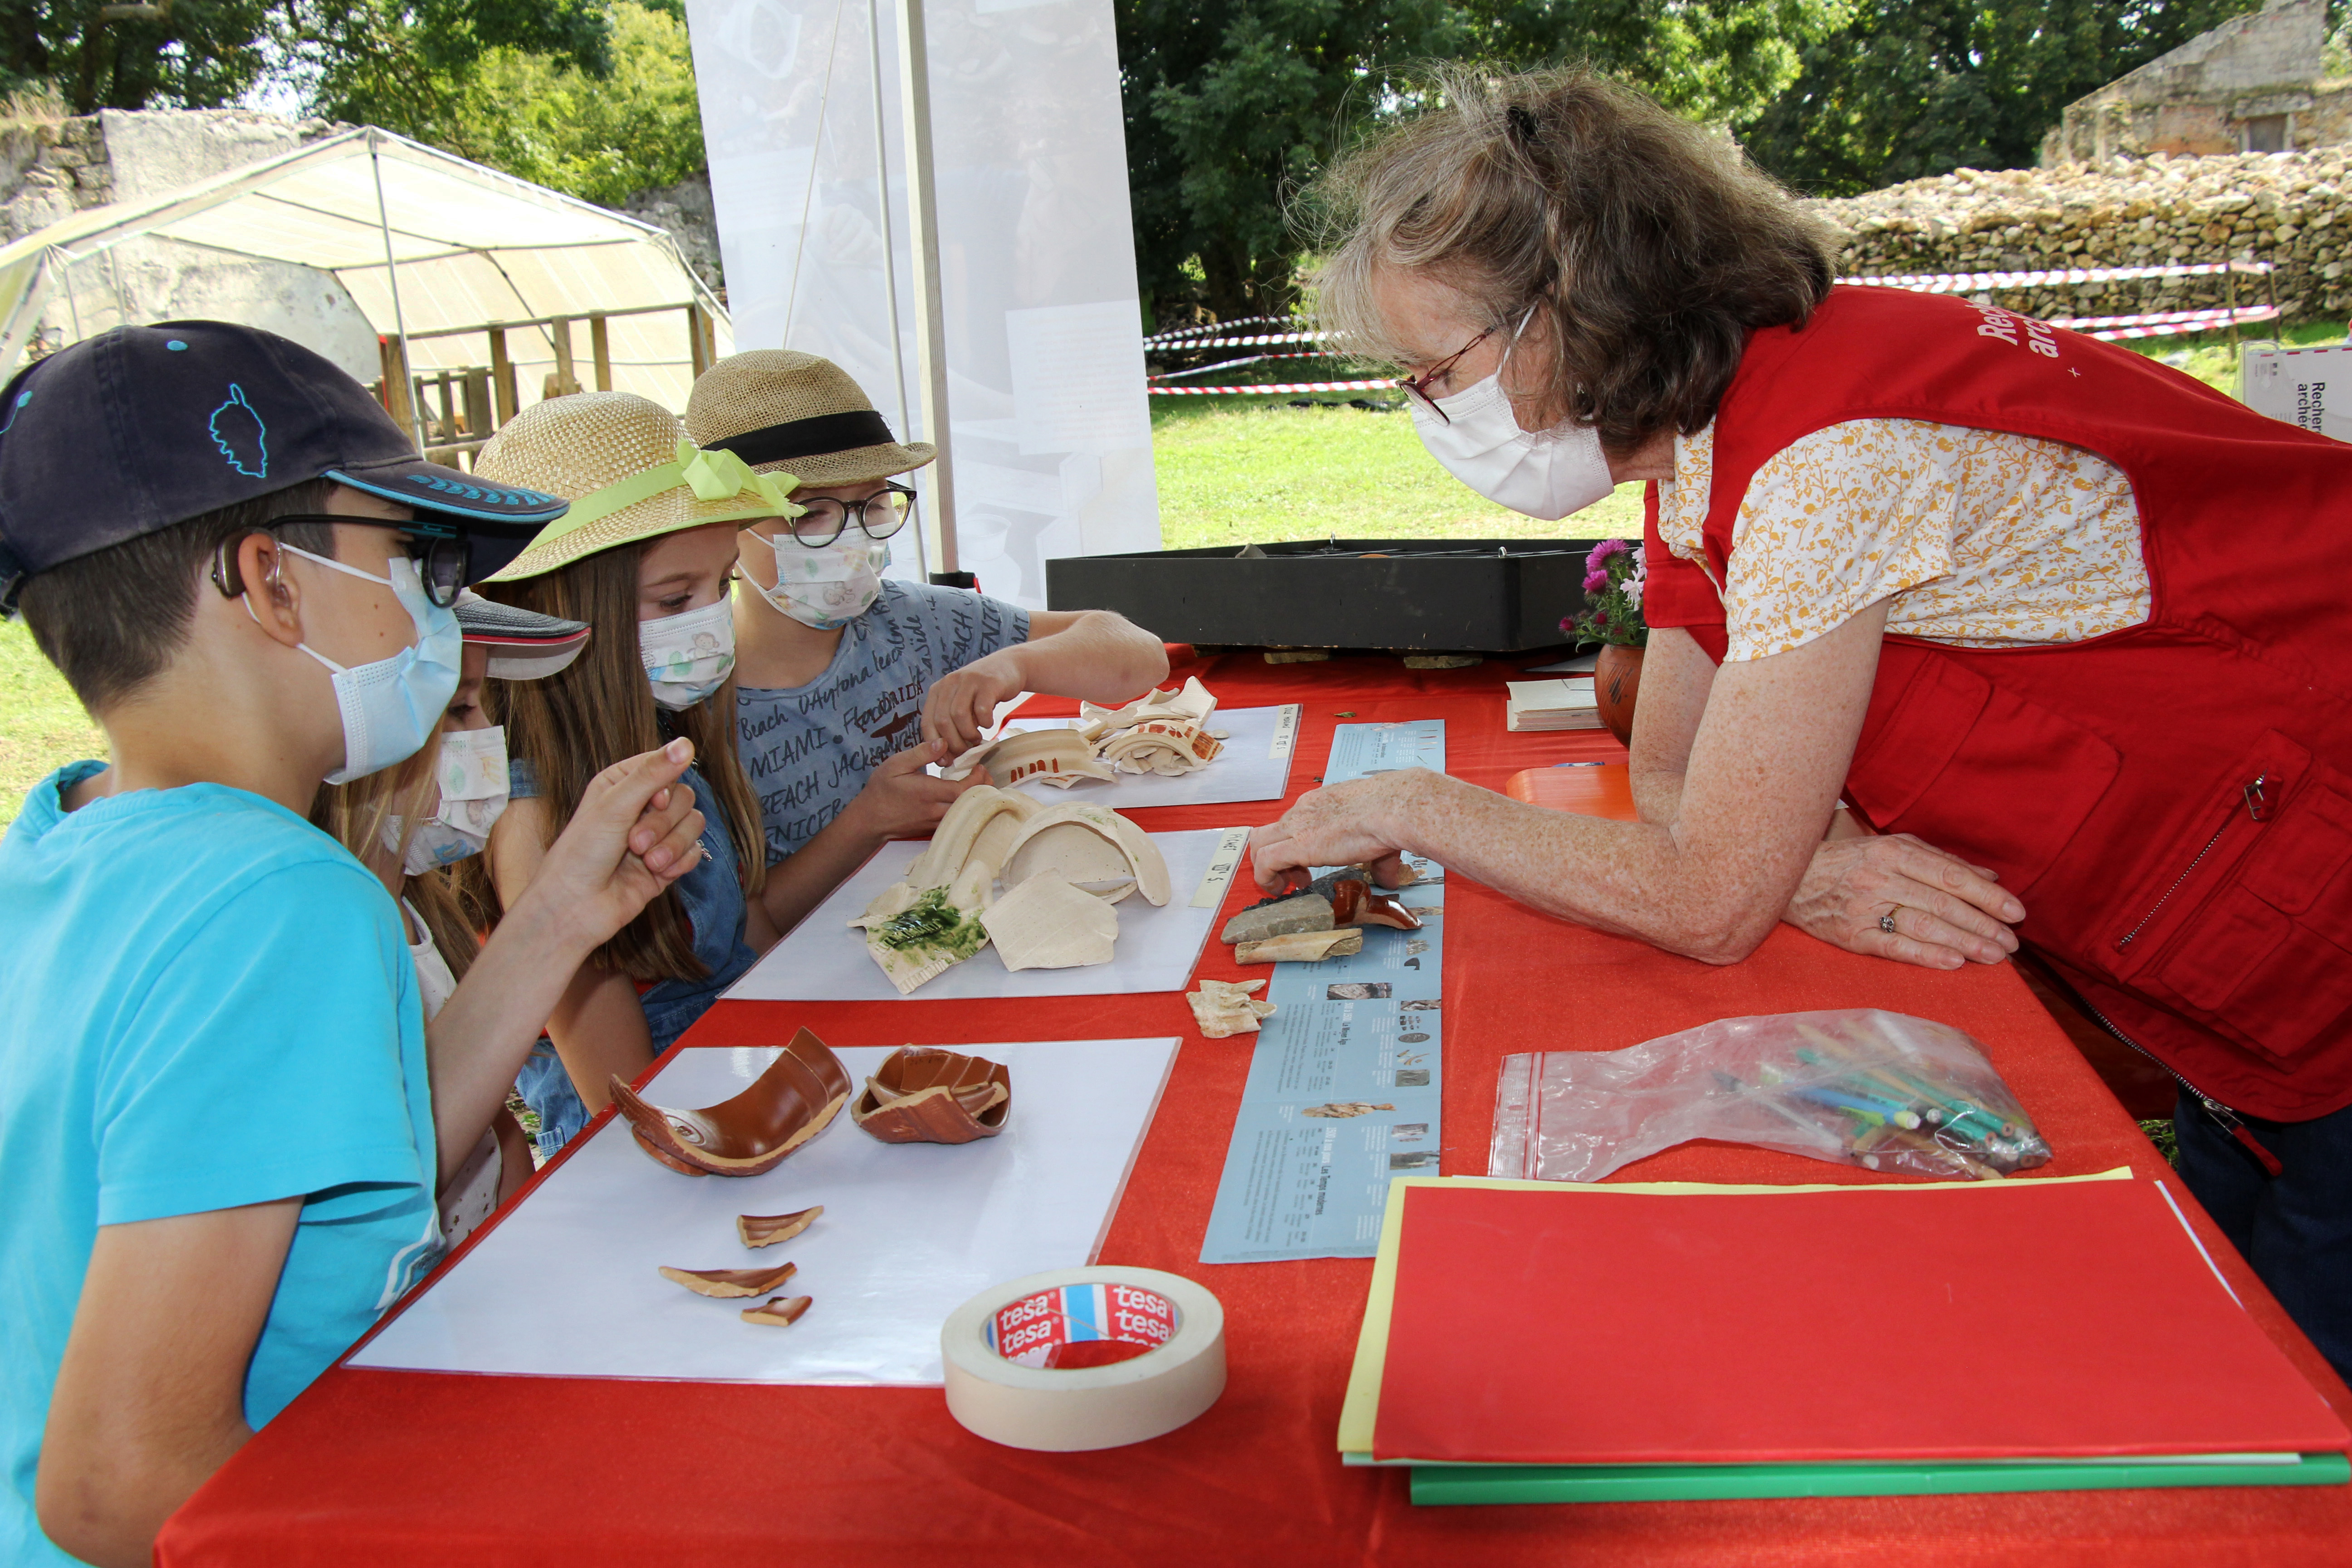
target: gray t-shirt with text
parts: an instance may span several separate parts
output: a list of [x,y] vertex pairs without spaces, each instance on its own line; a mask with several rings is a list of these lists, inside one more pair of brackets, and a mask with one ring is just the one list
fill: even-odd
[[921,740],[919,717],[928,689],[941,677],[1001,648],[1028,640],[1029,612],[971,592],[886,579],[875,605],[848,624],[830,667],[816,680],[797,689],[737,688],[740,758],[761,806],[771,863],[797,850],[842,811],[882,761]]

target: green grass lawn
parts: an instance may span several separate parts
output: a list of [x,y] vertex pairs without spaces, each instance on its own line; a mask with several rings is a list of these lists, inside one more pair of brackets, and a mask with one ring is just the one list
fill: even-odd
[[[1641,530],[1641,487],[1625,485],[1603,503],[1559,522],[1540,522],[1487,502],[1450,478],[1421,447],[1406,411],[1376,412],[1348,406],[1346,397],[1328,395],[1301,408],[1277,398],[1160,397],[1150,399],[1163,543],[1171,549],[1315,539],[1633,537]],[[0,826],[13,820],[25,790],[65,761],[106,755],[105,740],[39,653],[21,623],[0,623]],[[2237,370],[2225,342],[2192,345],[2164,340],[2133,345],[2235,395]],[[2315,324],[2287,331],[2286,342],[2305,347],[2344,341],[2343,330]]]
[[0,623],[0,825],[13,821],[26,789],[67,761],[107,757],[106,741],[56,671],[40,654],[24,623]]

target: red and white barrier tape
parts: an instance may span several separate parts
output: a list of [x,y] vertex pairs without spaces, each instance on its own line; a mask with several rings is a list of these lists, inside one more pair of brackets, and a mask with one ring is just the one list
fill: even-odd
[[1171,330],[1145,337],[1144,343],[1147,349],[1165,344],[1181,343],[1187,346],[1199,346],[1191,340],[1212,336],[1236,327],[1253,325],[1286,325],[1291,319],[1260,316],[1210,323],[1193,327]]
[[1154,348],[1191,350],[1259,346],[1272,344],[1322,342],[1329,335],[1319,331],[1299,331],[1285,332],[1209,339],[1159,345],[1147,342],[1147,351]]
[[1302,353],[1258,354],[1190,369],[1154,374],[1147,376],[1148,383],[1210,374],[1221,370],[1280,360],[1328,359],[1343,357],[1329,352],[1308,352]]
[[1843,278],[1837,280],[1845,285],[1887,287],[1923,292],[1942,293],[2142,279],[2212,276],[2233,272],[2241,275],[2263,276],[2274,270],[2272,262],[2237,260],[2230,262],[1961,274],[1933,274]]
[[2171,322],[2151,322],[2088,331],[2085,335],[2105,341],[2113,341],[2200,333],[2278,319],[2281,313],[2277,309],[2267,306],[2243,308],[2235,312],[2219,311],[2214,319]]
[[1394,380],[1349,380],[1345,381],[1265,384],[1240,386],[1146,386],[1147,394],[1155,395],[1277,395],[1359,390],[1395,390],[1398,384]]

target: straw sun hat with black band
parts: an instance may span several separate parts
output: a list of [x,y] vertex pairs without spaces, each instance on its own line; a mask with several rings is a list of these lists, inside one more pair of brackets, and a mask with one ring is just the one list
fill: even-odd
[[605,549],[713,522],[796,516],[805,510],[785,499],[799,480],[790,472],[754,473],[747,461],[730,452],[698,449],[676,416],[646,398],[625,393],[589,393],[543,401],[513,418],[481,450],[476,475],[500,485],[528,485],[570,500],[570,510],[534,537],[522,552],[490,580],[509,581],[540,575]]
[[705,448],[731,450],[762,474],[789,469],[795,485],[826,487],[878,481],[927,465],[935,458],[936,447],[926,442],[898,442],[858,384],[832,362],[813,354],[789,350],[755,350],[734,355],[717,363],[695,382],[685,416],[686,429]]

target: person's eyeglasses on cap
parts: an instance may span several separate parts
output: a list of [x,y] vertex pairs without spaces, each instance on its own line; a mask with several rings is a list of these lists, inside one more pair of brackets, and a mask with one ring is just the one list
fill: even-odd
[[845,500],[833,496],[796,496],[794,500],[806,510],[785,524],[793,539],[803,546],[821,549],[837,541],[854,520],[865,534],[877,542],[888,539],[906,524],[916,492],[906,486],[886,481],[881,489],[865,499]]

